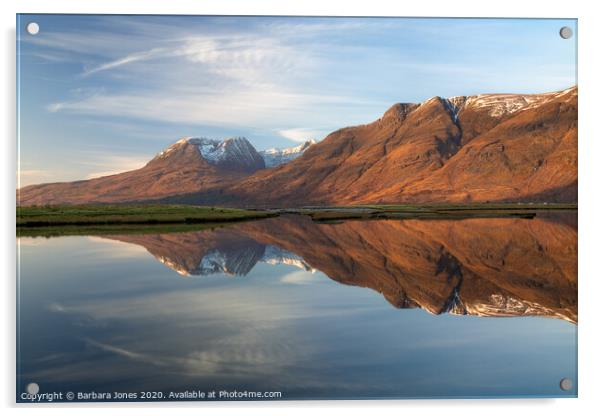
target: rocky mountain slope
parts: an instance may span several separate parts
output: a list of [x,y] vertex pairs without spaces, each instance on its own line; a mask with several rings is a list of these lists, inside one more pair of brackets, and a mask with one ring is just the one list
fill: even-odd
[[[573,88],[558,93],[534,95],[487,95],[446,99],[436,97],[419,104],[395,104],[378,120],[370,124],[346,128],[334,132],[308,150],[296,160],[271,170],[261,171],[224,191],[230,203],[284,206],[318,204],[397,203],[517,201],[577,202],[577,89]],[[204,200],[203,195],[197,195],[199,201]]]

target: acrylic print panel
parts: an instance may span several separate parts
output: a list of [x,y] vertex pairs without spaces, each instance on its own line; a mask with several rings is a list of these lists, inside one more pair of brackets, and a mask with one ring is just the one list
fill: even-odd
[[19,15],[17,24],[19,163],[17,199],[18,291],[17,402],[344,399],[504,397],[577,397],[577,152],[576,19],[343,18],[186,16]]

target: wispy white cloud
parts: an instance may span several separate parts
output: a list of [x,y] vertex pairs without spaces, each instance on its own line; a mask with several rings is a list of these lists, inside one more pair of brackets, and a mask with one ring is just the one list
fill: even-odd
[[288,139],[298,142],[304,142],[310,139],[319,140],[323,138],[328,132],[327,130],[321,130],[302,128],[291,128],[277,131],[279,135]]
[[181,55],[191,62],[207,65],[210,71],[238,78],[243,74],[252,74],[262,77],[266,75],[274,75],[290,69],[308,69],[316,58],[276,37],[230,35],[229,37],[199,36],[188,38],[182,41],[182,45],[175,51],[173,55]]
[[161,56],[161,54],[165,53],[165,48],[155,48],[147,51],[138,52],[130,54],[124,57],[90,68],[83,72],[82,76],[88,76],[95,73],[115,68],[134,62],[146,60],[156,57]]
[[[364,111],[374,103],[356,101],[354,110],[350,110],[343,116],[334,118],[320,109],[344,106],[350,101],[350,97],[289,92],[273,88],[256,87],[238,91],[229,91],[217,92],[207,91],[201,96],[196,94],[177,91],[143,92],[132,94],[95,94],[83,99],[73,101],[57,102],[48,106],[48,110],[53,112],[62,111],[79,114],[102,116],[118,116],[157,121],[201,125],[272,129],[276,126],[285,126],[298,123],[300,118],[310,120],[312,125],[327,125],[349,121],[362,122],[371,121]],[[290,136],[301,131],[297,128],[289,130],[285,128],[281,130]]]
[[144,166],[148,162],[148,158],[143,156],[133,156],[115,155],[103,154],[89,162],[87,164],[90,168],[95,170],[89,173],[86,178],[88,179],[111,175],[140,168]]
[[[99,57],[92,59],[86,56],[85,41],[80,38],[70,40],[75,34],[54,34],[41,43],[49,47],[81,55],[84,68],[80,75],[87,79],[101,79],[125,77],[129,82],[126,88],[110,88],[111,83],[102,83],[108,87],[103,91],[96,91],[86,96],[79,94],[49,103],[46,108],[49,112],[111,118],[124,117],[161,122],[178,123],[270,131],[281,130],[281,137],[299,141],[304,129],[313,136],[322,136],[336,125],[369,121],[365,111],[376,103],[354,96],[353,91],[335,90],[318,90],[310,86],[319,73],[326,70],[331,59],[327,42],[323,48],[315,45],[308,47],[308,36],[327,32],[342,33],[366,22],[320,22],[312,24],[268,24],[257,30],[190,34],[178,27],[152,26],[162,37],[158,38],[143,24],[133,24],[136,30],[128,41],[113,35],[100,36],[96,31],[91,34],[90,44],[104,43],[98,50]],[[326,115],[335,108],[348,109],[338,118]],[[146,42],[141,42],[138,33],[146,33]],[[325,129],[317,132],[314,126],[321,126]]]

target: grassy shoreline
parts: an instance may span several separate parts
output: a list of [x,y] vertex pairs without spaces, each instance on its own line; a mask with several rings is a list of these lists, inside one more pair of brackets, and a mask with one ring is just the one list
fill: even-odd
[[16,228],[35,227],[80,226],[127,225],[180,224],[214,223],[266,218],[279,215],[275,212],[212,207],[202,207],[179,205],[87,205],[83,206],[55,206],[33,207],[16,207]]
[[434,205],[375,205],[302,207],[298,208],[260,210],[180,205],[104,205],[16,207],[16,220],[17,230],[23,230],[27,228],[64,227],[105,227],[110,226],[114,229],[162,225],[167,226],[194,224],[212,224],[268,218],[286,214],[305,215],[316,221],[324,221],[360,219],[454,219],[484,217],[509,217],[532,218],[539,212],[560,211],[577,211],[577,204],[512,204]]

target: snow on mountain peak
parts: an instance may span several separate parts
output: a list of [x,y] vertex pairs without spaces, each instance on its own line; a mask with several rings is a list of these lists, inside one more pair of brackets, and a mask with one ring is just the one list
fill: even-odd
[[291,252],[276,246],[271,245],[267,245],[261,248],[263,254],[260,256],[253,256],[258,253],[251,251],[225,251],[218,248],[207,251],[198,264],[194,269],[188,269],[164,257],[159,257],[159,261],[184,276],[196,276],[194,275],[207,276],[221,274],[232,276],[240,275],[243,276],[249,273],[257,263],[265,263],[271,265],[281,265],[292,266],[314,274],[317,270],[312,267],[301,257]]
[[302,155],[310,146],[316,143],[316,140],[310,139],[297,146],[288,148],[273,148],[269,149],[259,152],[262,156],[264,160],[266,168],[274,167],[291,161]]
[[311,146],[317,142],[312,138],[296,146],[288,148],[273,148],[258,152],[252,144],[244,137],[231,137],[223,140],[211,139],[204,137],[183,137],[155,156],[160,159],[166,157],[176,149],[186,145],[192,145],[196,146],[201,156],[208,162],[215,165],[223,165],[228,164],[232,166],[249,170],[255,170],[267,167],[274,167],[292,161],[301,155]]
[[538,94],[481,94],[467,97],[463,96],[451,97],[446,100],[448,107],[456,117],[460,111],[466,108],[475,108],[485,110],[491,117],[500,117],[520,111],[536,107],[563,96],[567,96],[567,101],[574,94],[576,94],[576,87],[572,87],[564,90],[555,92]]
[[184,137],[176,142],[160,153],[156,157],[164,157],[176,149],[184,145],[195,145],[203,159],[212,164],[217,165],[223,165],[227,164],[233,167],[248,170],[256,170],[265,167],[263,159],[249,141],[243,137],[233,137],[222,140],[211,139],[203,137]]

